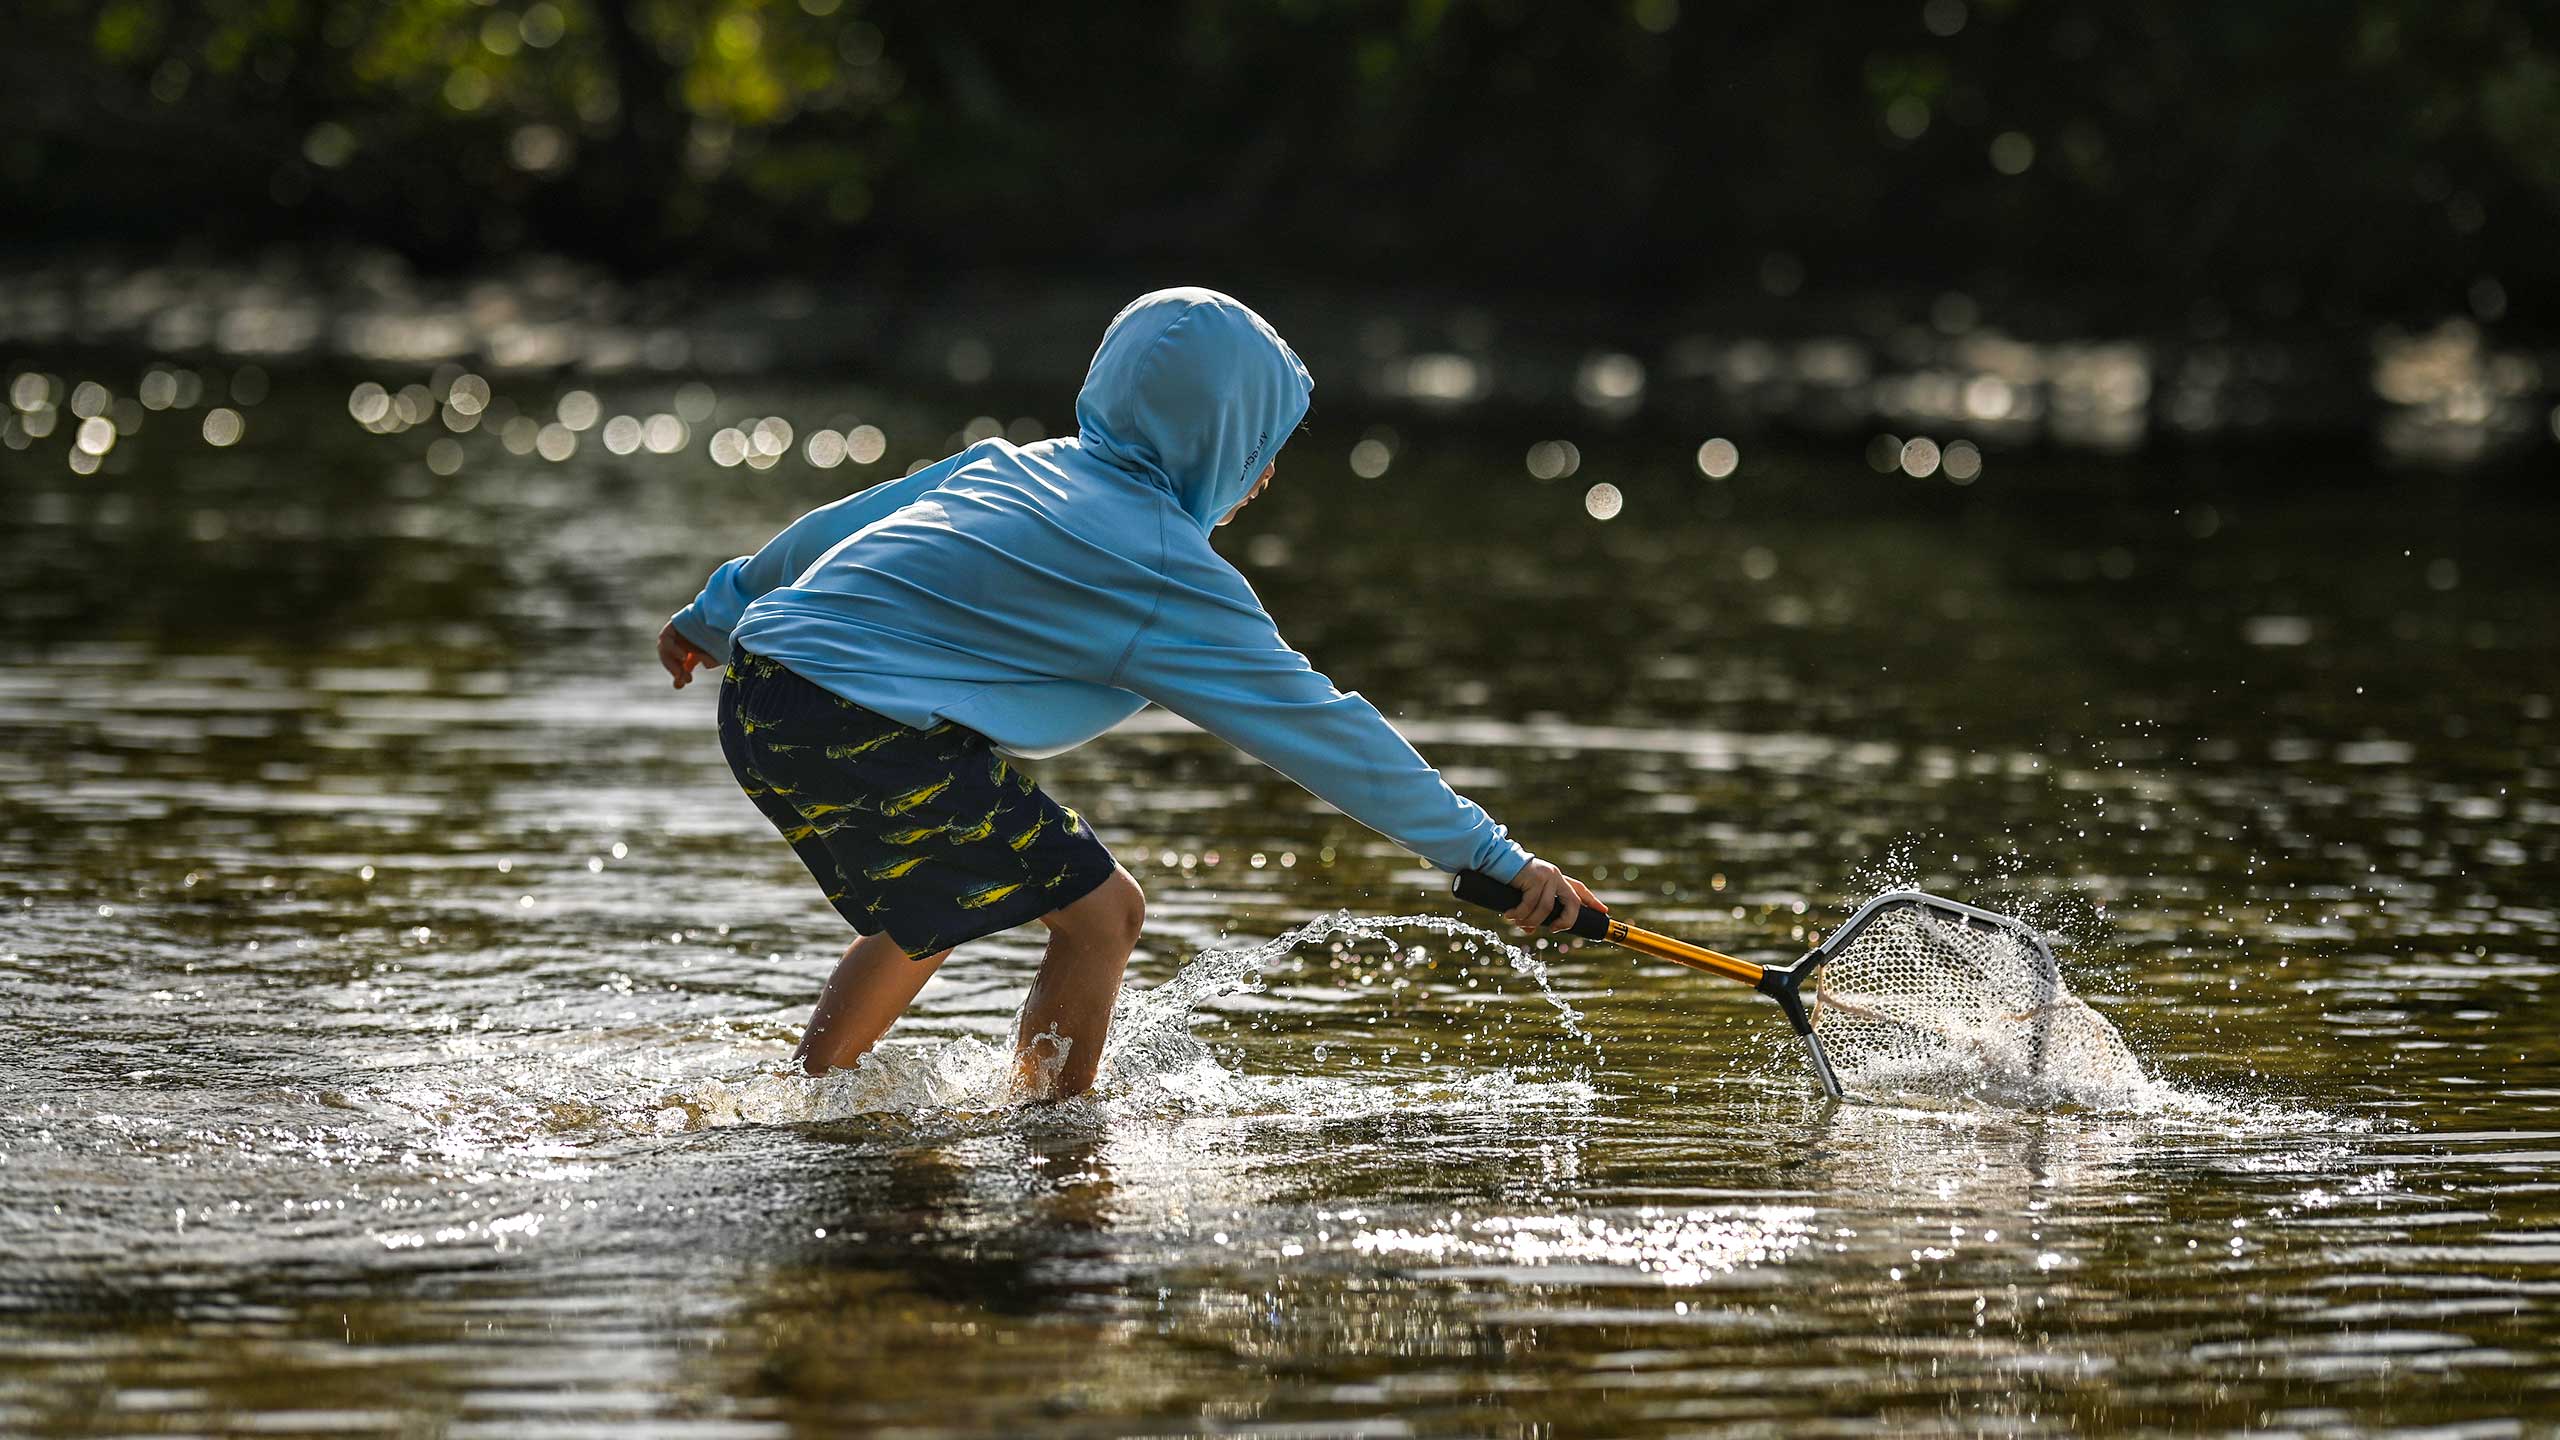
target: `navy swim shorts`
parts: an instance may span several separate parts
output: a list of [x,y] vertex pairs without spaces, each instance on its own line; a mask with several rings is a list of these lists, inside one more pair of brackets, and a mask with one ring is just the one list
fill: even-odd
[[1116,862],[1078,813],[1054,801],[984,736],[947,720],[923,731],[900,724],[817,686],[776,661],[739,648],[726,669],[718,710],[722,748],[742,788],[796,851],[839,913],[865,936],[884,931],[914,959],[1025,923],[1081,899],[1111,876]]

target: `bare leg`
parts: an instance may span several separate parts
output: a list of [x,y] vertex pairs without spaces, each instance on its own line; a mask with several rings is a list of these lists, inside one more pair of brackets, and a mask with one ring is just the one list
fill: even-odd
[[1041,918],[1051,931],[1042,966],[1026,1001],[1017,1037],[1016,1080],[1026,1094],[1038,1099],[1059,1099],[1082,1093],[1093,1084],[1123,973],[1144,921],[1142,890],[1124,868],[1085,897]]
[[851,1063],[870,1050],[910,1004],[951,951],[947,950],[911,961],[885,933],[860,938],[849,947],[824,988],[808,1028],[794,1057],[812,1077]]

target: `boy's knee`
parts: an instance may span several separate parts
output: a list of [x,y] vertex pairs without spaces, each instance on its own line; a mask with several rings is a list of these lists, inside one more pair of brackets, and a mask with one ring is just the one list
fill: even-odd
[[1052,928],[1063,928],[1078,932],[1093,942],[1133,947],[1142,931],[1146,909],[1143,891],[1125,869],[1118,869],[1090,894],[1059,911],[1051,920]]
[[1144,891],[1125,869],[1115,869],[1114,874],[1101,888],[1111,899],[1110,918],[1115,926],[1115,937],[1134,945],[1142,932],[1146,911]]

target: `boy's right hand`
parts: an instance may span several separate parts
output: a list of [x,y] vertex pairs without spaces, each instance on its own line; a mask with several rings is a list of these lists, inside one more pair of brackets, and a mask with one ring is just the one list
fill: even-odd
[[663,627],[657,639],[657,653],[661,664],[673,678],[674,687],[680,689],[689,684],[695,668],[710,668],[718,663],[715,659],[692,644],[670,622]]
[[1522,930],[1533,933],[1539,928],[1536,921],[1561,901],[1564,907],[1547,929],[1568,930],[1586,905],[1605,914],[1605,908],[1580,881],[1566,875],[1553,864],[1534,857],[1510,882],[1523,896],[1522,904],[1504,913],[1506,918]]

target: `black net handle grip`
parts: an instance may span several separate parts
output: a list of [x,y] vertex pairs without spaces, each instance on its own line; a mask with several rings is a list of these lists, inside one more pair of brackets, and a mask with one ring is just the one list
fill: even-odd
[[[1507,912],[1519,906],[1525,898],[1521,890],[1482,873],[1470,870],[1459,872],[1454,879],[1451,892],[1460,900],[1497,912]],[[1568,933],[1595,940],[1608,940],[1609,917],[1604,908],[1585,902]],[[1563,901],[1559,900],[1543,919],[1542,925],[1552,922],[1564,909]]]

